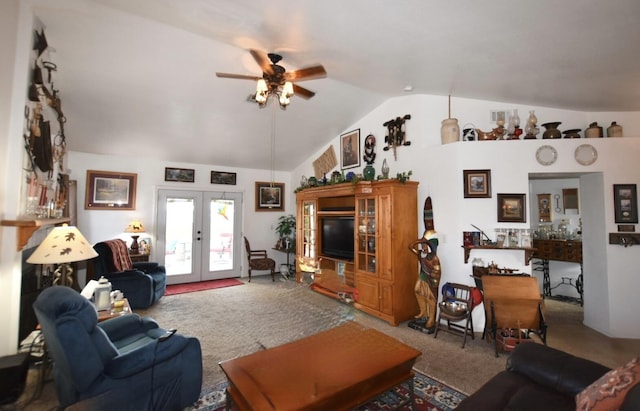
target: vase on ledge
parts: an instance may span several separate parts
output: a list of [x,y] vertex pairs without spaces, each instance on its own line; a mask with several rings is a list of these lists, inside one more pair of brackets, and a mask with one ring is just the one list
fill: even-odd
[[561,133],[558,127],[561,123],[562,122],[548,122],[550,123],[545,123],[541,125],[546,129],[543,134],[543,139],[554,139],[561,138]]
[[365,180],[369,181],[373,181],[375,178],[375,170],[373,166],[369,164],[364,168],[363,172],[363,176]]

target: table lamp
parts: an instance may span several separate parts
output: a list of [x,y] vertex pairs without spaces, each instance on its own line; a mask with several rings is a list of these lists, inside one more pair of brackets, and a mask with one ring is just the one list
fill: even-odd
[[76,227],[63,224],[64,225],[53,228],[44,240],[27,260],[28,263],[35,264],[57,264],[58,266],[54,272],[53,285],[64,285],[75,288],[79,288],[77,281],[73,276],[73,269],[69,263],[74,262],[88,260],[99,255]]
[[137,241],[139,237],[138,233],[144,233],[145,229],[140,221],[135,220],[128,224],[125,230],[126,233],[132,233],[137,234],[131,236],[133,241],[132,242],[130,249],[131,254],[139,254],[139,245]]

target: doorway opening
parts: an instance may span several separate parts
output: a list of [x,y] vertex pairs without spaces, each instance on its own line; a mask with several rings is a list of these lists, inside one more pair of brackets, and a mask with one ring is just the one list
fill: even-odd
[[[593,296],[597,295],[595,288],[599,287],[599,281],[593,281],[595,272],[600,272],[598,258],[605,258],[602,251],[593,251],[596,234],[604,228],[600,226],[604,220],[604,205],[602,201],[603,184],[601,173],[531,173],[529,177],[529,190],[531,227],[535,248],[547,247],[547,253],[536,253],[550,255],[549,259],[533,258],[532,263],[532,274],[537,277],[544,298],[557,300],[578,306],[582,319],[588,310],[594,308]],[[576,308],[571,308],[571,315],[575,316]],[[594,197],[599,197],[599,201],[593,201]]]

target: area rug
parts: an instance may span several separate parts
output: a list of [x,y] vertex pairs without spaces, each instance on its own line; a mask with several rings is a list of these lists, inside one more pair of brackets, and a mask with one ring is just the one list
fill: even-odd
[[[414,369],[415,374],[414,379],[415,411],[445,411],[454,410],[466,395],[449,386],[426,375]],[[405,383],[377,397],[366,404],[356,408],[356,411],[363,411],[410,410],[411,408],[407,405],[397,408],[402,402],[409,398],[409,390]],[[222,382],[211,388],[203,390],[197,403],[183,411],[201,410],[206,411],[223,411],[225,407],[225,390],[227,386],[227,382]],[[237,410],[232,406],[231,411]]]
[[206,290],[227,287],[239,285],[243,285],[245,283],[234,278],[227,278],[229,279],[224,279],[189,283],[172,285],[168,285],[164,295],[167,296]]

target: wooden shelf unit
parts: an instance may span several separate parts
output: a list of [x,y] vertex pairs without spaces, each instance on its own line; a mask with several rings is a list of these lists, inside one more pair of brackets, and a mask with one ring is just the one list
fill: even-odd
[[51,218],[49,219],[28,219],[6,220],[1,220],[0,225],[5,226],[12,226],[17,228],[16,234],[17,242],[17,251],[20,251],[28,242],[33,233],[39,229],[44,227],[62,224],[65,223],[69,223],[70,219],[68,218]]
[[531,260],[536,252],[536,248],[526,247],[501,247],[490,245],[482,245],[480,246],[463,246],[464,250],[464,264],[468,263],[468,261],[471,250],[477,249],[498,250],[523,250],[525,254],[525,265],[529,265]]
[[[419,311],[414,293],[414,287],[418,274],[418,260],[408,247],[418,237],[418,226],[417,181],[382,180],[370,182],[346,183],[306,189],[297,193],[297,243],[296,265],[303,258],[316,260],[321,257],[322,277],[337,270],[338,263],[345,263],[345,285],[355,287],[357,296],[354,306],[395,326],[414,317]],[[354,261],[344,261],[321,255],[322,246],[320,233],[322,216],[354,216]]]

